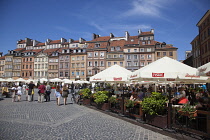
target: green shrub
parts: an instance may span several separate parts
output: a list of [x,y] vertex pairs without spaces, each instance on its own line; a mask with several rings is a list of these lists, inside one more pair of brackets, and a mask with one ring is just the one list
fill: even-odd
[[130,100],[126,100],[125,102],[125,106],[128,108],[133,108],[135,103],[135,101]]
[[108,100],[109,102],[114,104],[118,102],[117,98],[113,96],[111,96]]
[[142,109],[146,114],[155,115],[164,115],[166,110],[165,107],[166,107],[166,103],[167,99],[166,96],[165,96],[160,93],[156,92],[152,92],[152,95],[148,97],[144,98],[145,99],[141,102],[142,108]]
[[93,96],[94,98],[94,102],[98,103],[96,104],[101,104],[107,101],[108,99],[108,91],[100,91],[96,92]]
[[85,88],[85,89],[80,90],[80,96],[81,94],[83,98],[89,99],[91,95],[91,90],[89,88]]

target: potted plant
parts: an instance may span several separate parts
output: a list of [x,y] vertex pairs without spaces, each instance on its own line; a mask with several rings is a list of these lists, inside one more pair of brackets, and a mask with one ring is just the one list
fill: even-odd
[[103,110],[108,110],[109,106],[108,101],[107,103],[108,99],[108,91],[98,91],[92,96],[94,97],[94,101],[97,105],[97,107],[102,109]]
[[197,115],[197,111],[195,107],[196,106],[193,106],[189,104],[184,104],[178,111],[180,115],[185,116],[187,116],[190,120],[195,119]]
[[85,105],[89,105],[90,104],[91,90],[88,88],[87,88],[80,90],[80,93],[79,93],[82,97],[84,106]]
[[166,107],[167,97],[163,95],[160,93],[156,92],[152,92],[151,96],[144,98],[144,99],[141,103],[142,109],[145,114],[145,116],[146,122],[152,125],[163,128],[167,126],[167,112]]

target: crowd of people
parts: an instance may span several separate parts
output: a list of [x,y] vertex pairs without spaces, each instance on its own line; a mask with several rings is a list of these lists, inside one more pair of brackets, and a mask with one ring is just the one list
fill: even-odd
[[[62,97],[64,101],[64,105],[67,105],[67,101],[68,95],[71,93],[69,92],[70,90],[73,95],[77,90],[77,88],[83,88],[80,86],[76,85],[76,87],[73,83],[71,84],[67,84],[61,85],[63,84],[57,84],[54,91],[52,88],[50,84],[48,83],[42,83],[36,86],[33,82],[32,80],[29,84],[23,83],[24,84],[20,83],[19,85],[14,85],[11,87],[12,97],[12,102],[19,102],[21,101],[21,97],[22,95],[26,95],[26,101],[27,101],[31,102],[34,101],[34,94],[39,94],[38,95],[38,103],[49,102],[50,100],[50,96],[53,91],[55,93],[53,93],[56,98],[56,102],[58,106],[60,106],[60,102],[61,98]],[[35,93],[35,88],[39,89],[37,91],[36,89],[37,93]]]

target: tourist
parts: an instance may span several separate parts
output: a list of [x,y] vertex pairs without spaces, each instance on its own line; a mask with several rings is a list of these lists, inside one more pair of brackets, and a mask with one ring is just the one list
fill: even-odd
[[43,82],[38,88],[39,89],[38,94],[38,101],[39,103],[43,103],[44,101],[44,99],[46,87]]
[[60,99],[62,91],[59,85],[58,86],[57,84],[56,89],[54,94],[56,98],[56,102],[59,107],[60,105]]
[[20,102],[21,101],[22,89],[21,85],[20,84],[17,88],[17,92],[18,100],[16,101]]
[[17,88],[17,87],[18,86],[14,85],[11,90],[12,92],[12,102],[15,102],[16,100]]
[[64,105],[67,105],[67,99],[69,92],[67,85],[65,84],[63,87],[62,97],[64,98]]
[[34,91],[35,84],[33,84],[33,81],[31,81],[28,86],[28,100],[29,102],[33,101]]
[[50,101],[51,87],[49,84],[49,82],[46,87],[46,92],[45,99],[46,97],[46,102],[49,102]]

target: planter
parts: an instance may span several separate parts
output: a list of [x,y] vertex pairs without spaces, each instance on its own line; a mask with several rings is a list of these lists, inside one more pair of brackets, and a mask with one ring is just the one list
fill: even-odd
[[97,107],[98,109],[105,110],[103,111],[109,110],[109,103],[105,103],[101,104],[98,104]]
[[180,115],[190,117],[188,118],[193,118],[197,117],[197,110],[193,112],[189,112],[183,111],[179,110],[181,111],[178,111]]
[[90,105],[90,99],[83,99],[83,105]]
[[145,120],[146,118],[146,123],[147,123],[154,126],[161,128],[166,128],[167,126],[167,115],[162,115],[164,116],[160,115],[152,115],[146,114]]

